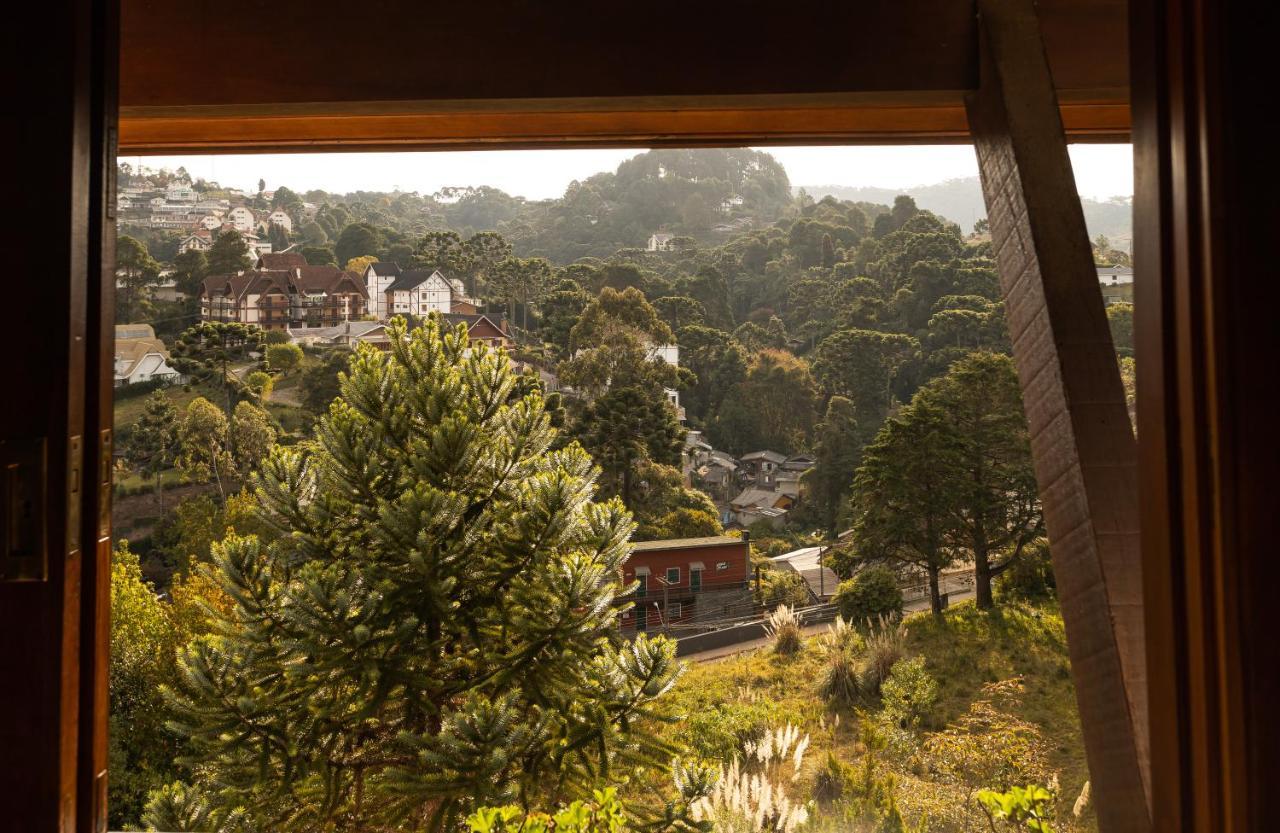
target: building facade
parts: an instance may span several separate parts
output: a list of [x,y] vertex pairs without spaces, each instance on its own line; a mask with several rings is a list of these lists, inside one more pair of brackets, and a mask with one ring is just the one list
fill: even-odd
[[256,325],[268,330],[284,330],[329,327],[364,318],[367,313],[367,295],[363,284],[356,275],[331,266],[306,266],[289,269],[261,269],[209,277],[202,283],[201,302],[202,319],[208,321],[230,321]]
[[626,598],[633,602],[632,609],[621,613],[620,624],[624,631],[649,631],[730,617],[740,613],[751,601],[750,537],[713,536],[703,538],[671,539],[636,543],[622,569],[624,586],[637,585]]

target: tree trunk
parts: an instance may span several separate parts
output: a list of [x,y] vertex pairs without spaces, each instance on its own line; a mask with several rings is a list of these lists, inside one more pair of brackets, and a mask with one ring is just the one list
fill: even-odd
[[988,553],[984,544],[975,543],[974,550],[975,578],[975,598],[977,608],[985,610],[992,609],[994,605],[992,590],[992,577],[991,566]]
[[927,568],[929,580],[929,585],[931,608],[932,613],[936,616],[941,616],[943,611],[940,589],[940,569],[932,566]]

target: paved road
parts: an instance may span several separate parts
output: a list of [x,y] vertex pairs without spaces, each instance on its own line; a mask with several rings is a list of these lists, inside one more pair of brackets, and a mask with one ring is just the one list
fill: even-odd
[[[768,646],[771,642],[771,638],[765,637],[686,655],[680,658],[697,662],[707,662],[721,659]],[[904,613],[913,613],[929,609],[929,599],[925,597],[904,604]],[[972,598],[974,594],[972,588],[952,590],[949,594],[949,601],[956,602]],[[803,627],[802,632],[806,637],[822,633],[829,627],[829,623],[819,623]]]

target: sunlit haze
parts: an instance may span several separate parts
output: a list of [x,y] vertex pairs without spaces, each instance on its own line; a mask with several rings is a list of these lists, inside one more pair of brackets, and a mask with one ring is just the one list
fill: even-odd
[[[121,160],[155,169],[185,167],[192,177],[215,181],[224,186],[256,191],[259,178],[271,189],[283,185],[300,192],[315,189],[337,193],[400,190],[429,194],[447,186],[491,186],[532,200],[560,197],[570,182],[615,169],[619,163],[644,149],[604,149],[596,150],[551,150],[135,157]],[[840,185],[904,189],[978,175],[973,149],[964,145],[940,146],[764,147],[784,165],[794,186]],[[1132,153],[1129,145],[1072,145],[1071,154],[1081,197],[1101,199],[1132,194]]]

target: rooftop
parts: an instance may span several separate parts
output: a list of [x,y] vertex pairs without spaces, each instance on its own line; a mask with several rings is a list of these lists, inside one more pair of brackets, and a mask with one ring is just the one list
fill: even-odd
[[654,551],[678,549],[713,547],[745,543],[742,539],[732,536],[711,536],[691,538],[658,540],[654,541],[638,542],[633,544],[633,552]]

